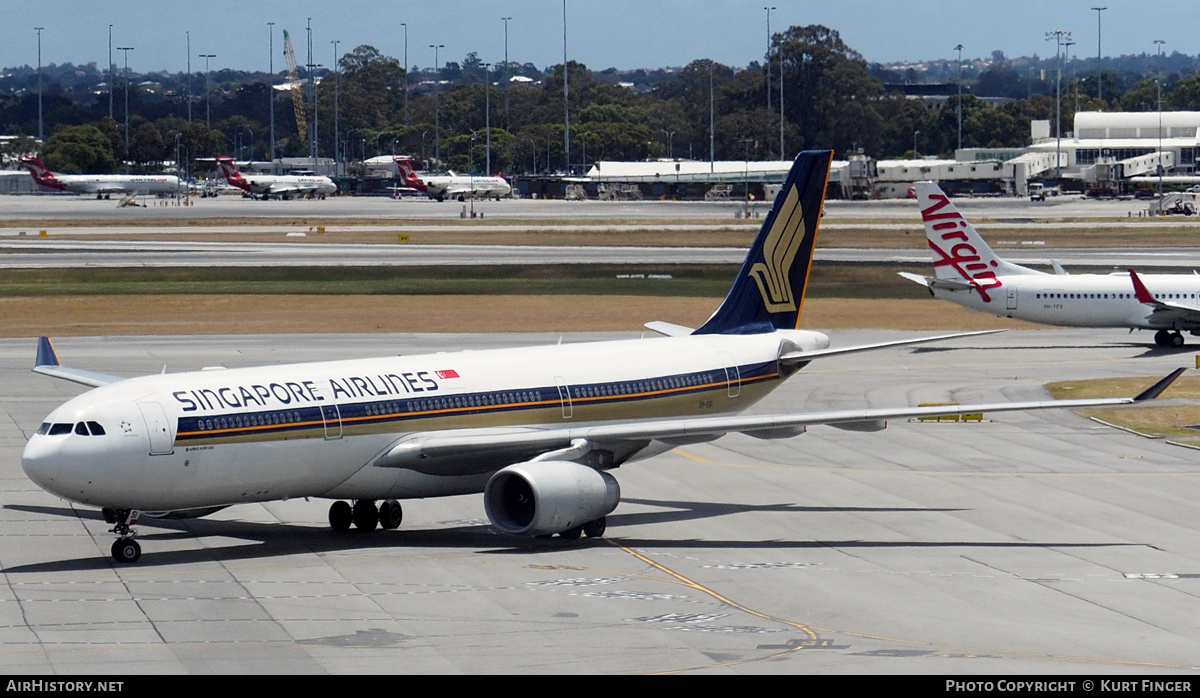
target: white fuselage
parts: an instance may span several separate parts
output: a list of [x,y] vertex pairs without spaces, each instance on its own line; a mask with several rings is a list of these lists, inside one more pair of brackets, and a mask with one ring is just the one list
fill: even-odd
[[436,176],[422,177],[429,197],[434,198],[481,198],[506,196],[511,193],[511,187],[503,177]]
[[[372,499],[428,497],[482,491],[490,475],[505,464],[489,461],[486,452],[426,466],[419,462],[401,467],[375,467],[372,462],[414,432],[468,434],[474,428],[561,427],[654,417],[709,415],[740,411],[778,386],[784,377],[777,360],[782,351],[824,349],[829,339],[816,331],[782,330],[758,335],[709,335],[398,357],[156,375],[126,380],[92,390],[55,409],[25,447],[21,464],[31,479],[47,490],[74,501],[113,509],[175,510],[308,496]],[[105,435],[62,433],[62,425],[100,424]],[[650,441],[624,458],[658,453]]]
[[179,178],[173,175],[65,175],[59,174],[54,176],[65,190],[74,193],[94,194],[121,193],[174,194],[181,192]]
[[[1150,322],[1151,308],[1137,300],[1129,273],[1108,274],[1039,274],[998,276],[983,289],[987,299],[976,289],[951,290],[934,285],[933,294],[936,298],[953,301],[969,308],[1024,321],[1072,327],[1112,327],[1146,329],[1194,329],[1190,326],[1178,327]],[[1170,274],[1138,275],[1157,299],[1200,308],[1200,275]]]
[[336,185],[330,178],[322,176],[290,175],[251,175],[243,174],[242,176],[249,187],[249,192],[257,196],[268,196],[301,195],[305,194],[324,195],[333,194],[336,190]]

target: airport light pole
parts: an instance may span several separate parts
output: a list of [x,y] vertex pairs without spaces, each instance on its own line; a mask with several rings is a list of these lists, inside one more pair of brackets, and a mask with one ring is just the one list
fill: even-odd
[[[1075,45],[1075,42],[1071,41],[1066,41],[1064,44],[1064,63],[1070,64],[1069,50],[1071,46]],[[1075,91],[1076,95],[1075,110],[1077,113],[1079,109],[1078,94],[1078,88],[1077,81],[1074,81],[1075,72],[1073,66],[1070,75],[1070,80],[1075,82],[1076,89]]]
[[492,64],[484,62],[483,66],[485,70],[485,120],[486,142],[485,146],[486,160],[486,167],[485,176],[491,176],[491,162],[490,121],[490,93],[491,89],[490,78],[490,71]]
[[501,77],[504,82],[505,104],[505,129],[510,131],[509,96],[509,84],[510,80],[509,76],[508,35],[508,23],[513,17],[502,17],[501,19],[504,23],[504,70]]
[[335,136],[334,143],[335,147],[334,160],[334,168],[335,176],[340,175],[340,155],[339,138],[340,134],[339,129],[339,112],[340,72],[338,68],[338,60],[337,47],[340,42],[339,40],[332,40],[333,50],[333,65],[335,77],[334,121],[335,131]]
[[713,66],[717,64],[710,58],[708,64],[708,172],[712,173],[715,166],[716,144],[716,137],[714,115],[713,80]]
[[405,126],[409,126],[409,117],[408,94],[409,90],[408,83],[408,74],[409,68],[407,56],[408,48],[407,23],[401,23],[404,35],[404,82],[403,86],[404,90],[404,120]]
[[274,103],[275,99],[274,88],[274,83],[275,75],[273,69],[273,32],[274,22],[268,22],[269,30],[269,69],[270,77],[268,81],[268,90],[270,121],[270,140],[269,157],[271,161],[271,171],[275,172],[275,112]]
[[784,47],[782,41],[780,46],[779,69],[779,107],[780,123],[779,132],[780,154],[780,161],[788,160],[785,155],[784,130]]
[[191,56],[190,49],[190,31],[185,32],[186,43],[187,65],[187,105],[188,123],[192,123],[192,86],[190,76],[190,60]]
[[1056,40],[1056,61],[1057,65],[1056,82],[1056,179],[1061,180],[1061,100],[1062,46],[1063,42],[1071,39],[1071,32],[1067,32],[1057,28],[1055,31],[1046,33],[1046,40]]
[[114,25],[108,24],[108,64],[106,68],[109,80],[109,118],[113,120],[114,112],[113,91],[115,87],[113,80],[112,44],[112,29]]
[[118,47],[118,50],[124,52],[125,101],[125,118],[124,131],[125,159],[127,162],[129,143],[129,83],[128,60],[128,51],[134,50],[134,47]]
[[439,85],[440,69],[439,65],[438,52],[445,45],[439,44],[432,44],[428,46],[434,49],[435,53],[434,74],[435,118],[435,160],[440,168],[440,102]]
[[673,159],[673,135],[677,132],[673,131],[669,131],[665,129],[660,129],[660,131],[666,135],[667,139],[667,146],[668,144],[667,155],[668,159]]
[[569,81],[569,73],[567,55],[567,23],[566,0],[563,0],[563,50],[564,106],[564,146],[566,166],[565,173],[570,175],[570,135],[568,87]]
[[44,143],[43,112],[43,102],[42,100],[43,86],[41,60],[41,34],[44,29],[43,27],[34,27],[37,33],[38,81],[38,140]]
[[764,7],[766,14],[766,29],[767,49],[766,66],[767,70],[766,77],[767,110],[771,110],[772,106],[771,101],[771,64],[769,55],[771,46],[770,13],[778,8],[775,7]]
[[209,59],[216,57],[216,54],[200,54],[197,56],[205,59],[205,87],[206,109],[206,128],[211,129],[210,87],[210,78]]
[[1092,7],[1091,9],[1097,12],[1097,75],[1098,99],[1102,101],[1102,77],[1103,73],[1102,68],[1101,35],[1101,13],[1107,9],[1107,7]]
[[1153,41],[1157,45],[1160,77],[1156,79],[1157,91],[1158,131],[1158,202],[1159,206],[1158,210],[1159,216],[1164,215],[1163,204],[1163,180],[1164,168],[1162,162],[1162,92],[1161,88],[1162,76],[1162,47],[1165,43],[1165,40],[1158,39]]
[[962,148],[962,80],[963,75],[962,66],[962,53],[964,46],[960,43],[954,48],[958,53],[958,96],[956,108],[957,116],[957,126],[958,130],[957,137],[957,146],[960,151]]

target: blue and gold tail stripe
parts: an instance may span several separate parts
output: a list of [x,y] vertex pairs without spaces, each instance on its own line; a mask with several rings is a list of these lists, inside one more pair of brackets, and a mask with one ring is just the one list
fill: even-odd
[[726,394],[732,374],[742,388],[781,379],[774,361],[755,364],[627,381],[618,381],[440,395],[435,397],[399,400],[393,399],[339,404],[314,407],[179,417],[177,426],[176,444],[189,445],[202,443],[320,438],[328,424],[353,433],[356,427],[364,427],[363,432],[380,431],[379,426],[386,425],[389,431],[415,431],[423,427],[418,422],[432,418],[451,416],[508,414],[532,410],[559,409],[565,402],[559,390],[569,390],[567,397],[575,410],[595,406],[616,406],[710,393]]

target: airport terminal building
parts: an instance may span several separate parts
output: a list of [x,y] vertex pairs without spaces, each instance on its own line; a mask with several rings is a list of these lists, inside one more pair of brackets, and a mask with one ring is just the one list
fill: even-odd
[[[1200,146],[1200,112],[1183,112],[1080,112],[1075,115],[1075,131],[1054,136],[1051,121],[1032,121],[1030,146],[999,148],[966,148],[956,151],[954,159],[874,160],[862,155],[834,162],[830,180],[830,196],[841,198],[880,199],[909,197],[915,181],[938,180],[946,190],[960,194],[1026,196],[1033,182],[1104,196],[1130,194],[1142,187],[1149,187],[1160,179],[1171,185],[1200,184],[1195,162]],[[650,197],[694,198],[698,187],[723,197],[740,198],[747,189],[765,195],[786,176],[789,162],[716,162],[658,160],[647,162],[599,162],[577,186],[600,195],[637,185]]]

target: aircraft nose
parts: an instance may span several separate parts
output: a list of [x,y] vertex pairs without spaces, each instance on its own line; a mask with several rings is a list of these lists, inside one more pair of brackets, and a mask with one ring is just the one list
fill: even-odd
[[63,461],[59,443],[62,439],[54,439],[39,435],[34,435],[27,444],[22,455],[22,467],[27,476],[36,484],[46,490],[58,494],[62,494],[61,474]]

